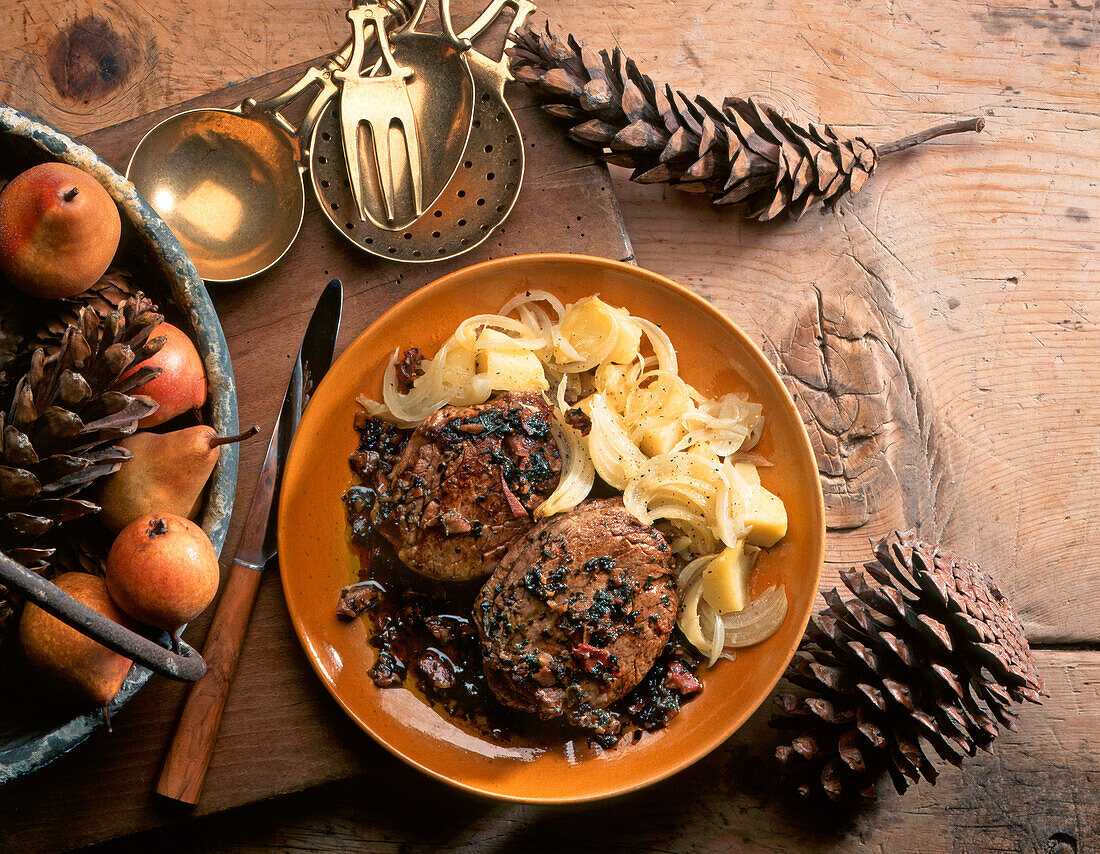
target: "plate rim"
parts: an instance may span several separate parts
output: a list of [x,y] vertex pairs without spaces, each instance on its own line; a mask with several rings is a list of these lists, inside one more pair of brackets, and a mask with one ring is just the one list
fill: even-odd
[[[454,788],[483,797],[506,802],[544,805],[593,803],[628,794],[667,779],[703,759],[731,738],[763,704],[783,676],[800,643],[812,613],[816,595],[811,596],[804,614],[799,615],[799,631],[784,653],[785,665],[753,695],[741,715],[733,715],[719,736],[709,736],[701,749],[686,751],[682,757],[643,779],[620,785],[614,785],[597,794],[532,797],[493,790],[441,772],[413,758],[377,734],[346,702],[321,666],[306,637],[302,617],[288,588],[287,578],[280,561],[280,583],[297,640],[311,667],[328,693],[359,728],[377,744],[405,763]],[[756,355],[782,391],[782,400],[798,427],[798,436],[810,460],[816,460],[805,424],[782,378],[760,348],[739,325],[698,293],[658,273],[632,264],[596,256],[560,253],[529,253],[488,260],[457,269],[436,279],[401,299],[362,330],[343,350],[319,385],[317,391],[351,359],[349,355],[359,341],[389,324],[395,315],[430,300],[436,291],[447,287],[453,278],[469,276],[472,271],[490,271],[527,262],[582,264],[641,276],[687,300],[709,315]],[[817,530],[817,559],[812,573],[814,590],[819,590],[824,563],[826,532],[823,495],[820,478],[815,477],[811,497],[821,523]],[[310,434],[309,425],[314,419],[323,418],[308,404],[289,451],[284,472],[306,440],[301,438]],[[283,500],[286,479],[280,485],[277,531],[279,553],[283,554],[289,502]]]

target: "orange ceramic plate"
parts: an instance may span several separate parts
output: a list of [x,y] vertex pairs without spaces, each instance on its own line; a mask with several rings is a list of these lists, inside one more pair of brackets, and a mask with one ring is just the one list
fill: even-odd
[[[589,801],[633,790],[666,777],[691,764],[722,743],[757,709],[777,682],[803,634],[817,592],[824,545],[823,503],[815,462],[806,433],[791,398],[767,360],[738,327],[696,294],[654,273],[609,260],[573,255],[532,255],[487,262],[448,275],[403,300],[363,332],[332,367],[304,413],[283,474],[278,530],[282,582],[292,622],[314,668],[333,696],[362,728],[397,756],[441,780],[473,792],[514,801],[552,803]],[[374,659],[366,621],[341,622],[334,611],[340,588],[355,580],[359,562],[349,543],[341,494],[353,482],[347,460],[358,444],[352,421],[358,394],[380,398],[383,369],[396,348],[415,346],[432,355],[462,320],[476,313],[493,312],[526,287],[552,291],[566,304],[596,292],[607,302],[660,323],[677,349],[682,378],[709,395],[740,391],[763,404],[766,426],[757,450],[775,464],[760,471],[765,486],[782,497],[790,519],[787,537],[761,555],[753,580],[753,595],[777,581],[785,584],[790,607],[785,622],[772,638],[701,674],[705,688],[666,729],[608,751],[590,750],[581,743],[546,746],[517,741],[502,745],[463,728],[404,688],[377,689],[366,674]]]

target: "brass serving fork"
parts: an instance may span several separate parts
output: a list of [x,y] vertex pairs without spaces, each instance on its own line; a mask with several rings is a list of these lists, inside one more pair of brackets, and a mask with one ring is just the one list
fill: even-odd
[[[415,75],[412,68],[399,65],[394,59],[385,28],[388,11],[374,4],[352,8],[346,16],[352,24],[354,40],[351,58],[345,69],[333,71],[333,76],[341,83],[340,102],[341,131],[350,182],[360,221],[367,221],[365,193],[360,156],[359,129],[364,123],[369,128],[386,217],[389,224],[395,220],[393,199],[399,182],[394,174],[390,130],[397,124],[403,136],[417,217],[423,213],[421,161],[416,119],[406,83]],[[382,56],[364,75],[363,65],[368,26],[374,29]]]

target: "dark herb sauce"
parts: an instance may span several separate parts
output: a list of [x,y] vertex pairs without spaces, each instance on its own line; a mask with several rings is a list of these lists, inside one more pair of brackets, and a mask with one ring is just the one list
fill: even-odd
[[[348,620],[364,615],[371,623],[371,641],[378,654],[369,675],[380,688],[403,686],[418,693],[431,705],[493,740],[509,742],[516,738],[559,744],[584,734],[591,743],[609,749],[628,733],[635,741],[645,732],[662,729],[679,713],[682,704],[703,688],[694,676],[700,664],[676,628],[650,672],[629,694],[606,709],[576,709],[569,724],[563,719],[547,721],[500,704],[485,680],[479,639],[471,619],[473,602],[483,582],[444,585],[415,574],[400,563],[389,543],[370,528],[370,511],[378,497],[374,489],[367,485],[349,488],[344,497],[349,523],[362,560],[359,582],[341,591],[336,614]],[[398,455],[405,434],[359,414],[355,421],[361,440],[351,467],[369,485]],[[622,622],[625,603],[634,590],[614,590],[599,593],[584,613],[564,618],[581,620],[599,645],[601,635]],[[524,583],[534,595],[553,596],[564,584],[564,574],[535,572],[533,567]],[[616,663],[600,657],[607,651],[596,645],[582,664],[593,674]],[[488,432],[507,432],[517,427],[506,419],[484,418],[474,426]]]

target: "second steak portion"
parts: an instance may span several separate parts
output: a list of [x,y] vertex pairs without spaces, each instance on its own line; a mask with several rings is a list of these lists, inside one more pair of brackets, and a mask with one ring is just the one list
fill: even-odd
[[532,526],[531,512],[557,487],[561,468],[560,453],[551,433],[552,409],[535,395],[507,392],[475,406],[447,406],[434,413],[411,433],[400,458],[380,484],[371,517],[376,530],[393,544],[401,561],[423,576],[444,581],[463,581],[482,578],[491,573],[512,542]]
[[661,532],[634,519],[618,499],[587,501],[573,510],[542,521],[514,543],[474,603],[473,620],[480,637],[487,683],[502,703],[547,718],[565,715],[571,722],[591,728],[594,710],[603,709],[632,690],[651,668],[667,642],[679,611],[673,556]]

